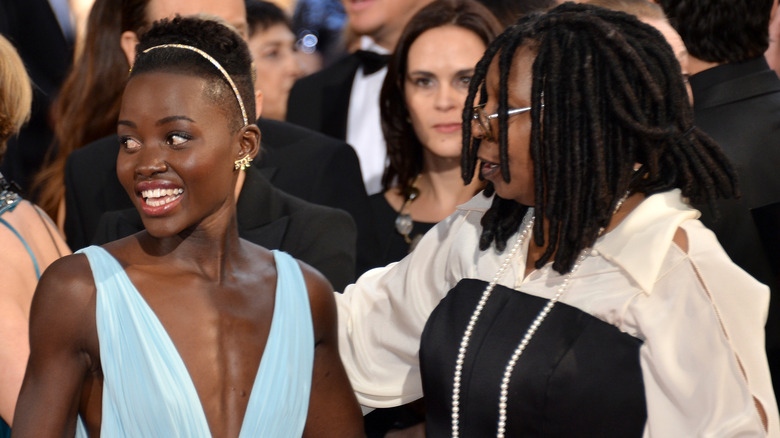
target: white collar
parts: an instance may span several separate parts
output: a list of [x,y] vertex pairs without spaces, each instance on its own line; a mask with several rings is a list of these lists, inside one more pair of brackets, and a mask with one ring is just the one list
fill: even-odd
[[492,204],[493,200],[493,196],[487,197],[484,195],[484,191],[480,191],[475,195],[468,201],[456,207],[456,210],[470,211],[481,212],[483,213],[489,209]]
[[385,48],[377,44],[373,39],[368,36],[360,36],[360,49],[373,52],[384,55],[389,55],[391,52]]
[[[683,221],[699,218],[699,212],[683,202],[680,190],[675,189],[649,196],[627,215],[617,227],[598,239],[593,249],[624,270],[647,294],[651,292],[667,253],[672,243],[675,232]],[[458,210],[483,213],[489,209],[492,204],[493,197],[486,198],[481,191],[469,201],[459,206]]]
[[699,212],[683,202],[680,189],[674,189],[669,191],[652,195],[643,201],[614,229],[597,240],[594,249],[621,268],[648,294],[652,291],[667,253],[672,244],[674,236],[679,226],[686,220],[699,218]]

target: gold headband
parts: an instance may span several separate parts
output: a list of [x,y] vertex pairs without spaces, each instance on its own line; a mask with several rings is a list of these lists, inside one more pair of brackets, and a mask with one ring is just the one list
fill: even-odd
[[162,44],[164,45],[153,46],[141,52],[145,54],[153,50],[161,48],[177,48],[184,49],[196,52],[207,60],[212,64],[220,71],[231,87],[236,97],[241,110],[244,126],[248,126],[248,120],[246,110],[241,96],[237,87],[232,79],[225,69],[221,66],[219,62],[207,53],[200,49],[192,46],[180,44]]

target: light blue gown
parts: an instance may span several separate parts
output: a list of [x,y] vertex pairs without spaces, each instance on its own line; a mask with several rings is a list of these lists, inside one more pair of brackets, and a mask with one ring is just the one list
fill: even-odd
[[[97,287],[96,318],[104,382],[103,387],[101,437],[211,437],[206,417],[190,376],[170,337],[152,310],[134,286],[117,260],[101,247],[93,246],[80,251],[87,255]],[[306,420],[311,386],[314,351],[314,336],[307,290],[298,263],[286,253],[273,251],[278,274],[275,304],[270,332],[249,400],[239,437],[301,437]],[[83,424],[79,421],[76,437],[87,437]]]

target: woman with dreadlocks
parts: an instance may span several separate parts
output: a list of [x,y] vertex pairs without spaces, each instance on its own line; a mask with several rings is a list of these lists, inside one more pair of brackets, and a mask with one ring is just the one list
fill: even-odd
[[630,15],[591,6],[567,3],[546,13],[524,18],[492,42],[476,69],[466,102],[475,109],[464,112],[463,179],[467,179],[478,166],[489,187],[425,235],[414,252],[397,264],[367,272],[337,300],[340,314],[340,354],[362,405],[386,407],[425,395],[427,436],[647,436],[780,436],[778,413],[763,347],[768,289],[734,265],[688,203],[738,195],[731,166],[716,145],[695,127],[679,64],[661,34]]

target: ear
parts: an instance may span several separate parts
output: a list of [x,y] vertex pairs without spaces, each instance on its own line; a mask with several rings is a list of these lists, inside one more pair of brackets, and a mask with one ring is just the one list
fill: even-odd
[[261,117],[263,106],[263,95],[262,91],[258,88],[255,88],[255,95],[256,115],[256,119],[259,119]]
[[126,56],[129,65],[132,69],[134,63],[136,46],[139,42],[138,37],[135,32],[131,31],[125,31],[121,34],[120,41],[120,45],[122,49]]
[[236,159],[239,159],[248,156],[255,159],[259,153],[261,137],[261,133],[256,124],[251,124],[241,129],[241,136],[239,140],[239,153]]

